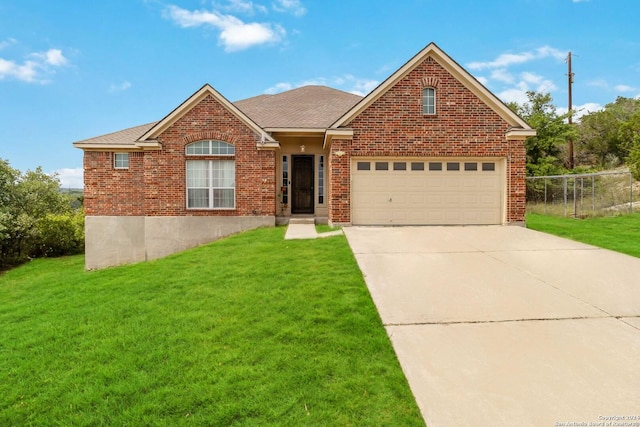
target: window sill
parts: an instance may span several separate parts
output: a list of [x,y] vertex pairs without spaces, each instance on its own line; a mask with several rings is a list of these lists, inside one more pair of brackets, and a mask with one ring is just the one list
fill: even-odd
[[235,211],[236,209],[235,207],[231,208],[191,208],[187,207],[186,209],[189,211]]

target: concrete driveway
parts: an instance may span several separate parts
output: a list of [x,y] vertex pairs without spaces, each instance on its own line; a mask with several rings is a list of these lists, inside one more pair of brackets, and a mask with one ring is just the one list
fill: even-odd
[[428,427],[453,426],[485,426],[640,425],[640,259],[601,249],[519,227],[480,226],[476,227],[349,227],[344,230]]

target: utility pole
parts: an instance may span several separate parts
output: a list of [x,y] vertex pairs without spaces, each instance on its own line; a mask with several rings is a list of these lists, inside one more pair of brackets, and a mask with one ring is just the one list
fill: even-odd
[[[572,126],[572,90],[573,78],[574,74],[572,71],[572,55],[570,50],[567,57],[568,69],[568,114],[569,112],[568,120],[568,124]],[[574,169],[574,143],[572,138],[570,137],[568,141],[569,155],[569,165],[570,169]]]

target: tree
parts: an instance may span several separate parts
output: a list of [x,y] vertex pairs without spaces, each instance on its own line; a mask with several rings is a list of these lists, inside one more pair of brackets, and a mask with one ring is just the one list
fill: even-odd
[[528,102],[521,105],[512,102],[509,106],[536,130],[536,136],[526,139],[527,161],[527,175],[545,175],[558,174],[565,171],[563,163],[560,159],[562,148],[569,138],[575,138],[577,134],[575,128],[564,121],[568,118],[568,114],[560,115],[557,112],[550,94],[527,91]]
[[45,174],[40,167],[33,171],[21,172],[10,167],[8,161],[0,159],[0,270],[38,256],[55,256],[82,252],[84,244],[84,217],[82,209],[72,209],[70,198],[59,191],[59,181],[57,176]]
[[619,137],[621,141],[621,145],[626,153],[625,160],[635,179],[640,180],[640,110],[639,110],[624,123],[620,126],[619,133]]
[[600,167],[615,166],[627,156],[629,140],[621,130],[621,126],[630,121],[633,116],[640,110],[640,100],[630,98],[618,97],[615,102],[605,105],[603,110],[590,113],[582,117],[578,126],[579,137],[578,142],[579,149],[586,155],[587,159],[591,156]]
[[20,172],[10,167],[9,162],[1,158],[0,159],[0,209],[6,208],[7,206],[11,204],[11,199],[13,194],[12,189],[15,185],[17,181]]

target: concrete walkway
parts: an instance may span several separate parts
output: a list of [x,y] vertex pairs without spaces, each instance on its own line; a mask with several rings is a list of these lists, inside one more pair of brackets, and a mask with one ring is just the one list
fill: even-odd
[[300,239],[312,239],[328,237],[343,234],[343,230],[338,230],[321,233],[317,233],[313,218],[308,219],[291,219],[287,227],[287,230],[285,236],[285,240]]
[[[428,427],[479,425],[508,426],[604,425],[616,417],[640,417],[640,259],[517,227],[486,226],[481,227],[349,227],[344,230]],[[640,419],[626,419],[640,424]]]

